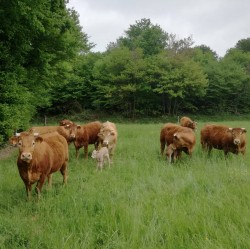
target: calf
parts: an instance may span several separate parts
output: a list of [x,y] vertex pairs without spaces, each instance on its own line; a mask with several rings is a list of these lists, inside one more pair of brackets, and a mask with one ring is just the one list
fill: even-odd
[[196,140],[194,132],[191,130],[187,130],[183,131],[180,131],[173,134],[173,143],[169,144],[166,151],[166,155],[169,161],[169,162],[174,161],[181,156],[181,152],[183,151],[191,157],[196,143]]
[[196,130],[197,124],[198,123],[192,120],[188,117],[182,117],[180,120],[180,125],[184,127],[188,127],[194,130]]
[[16,143],[19,149],[19,154],[17,160],[17,164],[20,176],[22,179],[25,185],[27,196],[29,199],[31,196],[32,184],[37,183],[36,188],[37,196],[40,197],[41,190],[47,177],[50,185],[52,180],[51,174],[59,170],[63,176],[63,183],[66,184],[67,180],[68,149],[68,146],[65,138],[56,132],[52,133],[42,136],[37,136],[39,135],[27,132],[23,132],[16,135],[15,140],[13,137],[11,141]]
[[111,162],[112,164],[113,160],[114,153],[116,146],[118,137],[118,133],[116,127],[117,126],[113,123],[108,121],[104,123],[103,124],[98,135],[100,143],[100,144],[102,147],[106,147],[108,148]]
[[96,159],[97,163],[97,166],[96,170],[100,169],[102,171],[103,166],[104,166],[105,161],[108,161],[109,167],[110,169],[110,161],[109,152],[107,147],[102,147],[98,150],[94,150],[92,153],[92,158]]
[[173,135],[177,132],[193,132],[193,130],[192,129],[187,127],[183,127],[179,125],[171,123],[167,123],[161,128],[160,135],[161,155],[163,155],[165,148],[165,146],[173,143],[173,139],[174,137]]
[[67,125],[66,127],[69,131],[69,133],[70,139],[74,140],[74,143],[76,151],[76,158],[80,157],[79,156],[79,149],[84,146],[84,155],[85,159],[88,159],[88,145],[90,144],[94,144],[95,148],[96,149],[97,149],[99,140],[98,135],[99,132],[102,125],[99,121],[94,121],[96,122],[91,122],[84,125],[79,125],[75,124]]
[[208,150],[209,154],[213,148],[220,150],[223,150],[225,156],[230,152],[236,154],[242,153],[244,156],[246,149],[246,129],[244,128],[231,128],[226,126],[218,125],[205,125],[201,130],[201,142],[202,148]]

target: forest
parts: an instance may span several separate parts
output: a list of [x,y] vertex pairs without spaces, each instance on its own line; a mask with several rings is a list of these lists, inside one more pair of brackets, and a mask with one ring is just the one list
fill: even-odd
[[104,112],[110,115],[121,115],[125,118],[131,118],[167,116],[198,113],[203,115],[222,114],[248,114],[250,110],[250,38],[241,39],[233,47],[228,49],[224,57],[220,57],[209,47],[205,43],[195,47],[192,36],[179,40],[176,35],[163,30],[158,24],[153,24],[150,19],[143,18],[130,25],[124,32],[124,36],[118,37],[115,42],[110,42],[104,52],[91,52],[95,45],[89,41],[89,36],[80,25],[77,10],[67,8],[67,1],[63,0],[46,1],[40,0],[2,0],[0,7],[1,18],[0,27],[0,143],[5,142],[12,133],[19,129],[26,129],[35,116],[44,116],[67,115],[88,111],[93,113]]

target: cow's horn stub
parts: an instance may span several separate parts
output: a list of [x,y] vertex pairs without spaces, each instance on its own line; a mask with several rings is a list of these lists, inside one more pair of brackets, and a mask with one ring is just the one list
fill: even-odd
[[229,128],[229,131],[232,131],[233,129],[234,128]]
[[39,133],[34,133],[35,138],[36,137],[39,136]]
[[18,137],[20,136],[20,133],[16,133],[15,136]]

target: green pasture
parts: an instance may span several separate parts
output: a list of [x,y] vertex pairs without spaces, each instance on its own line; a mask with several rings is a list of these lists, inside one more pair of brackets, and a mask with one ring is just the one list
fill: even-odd
[[[214,150],[209,158],[201,149],[200,142],[200,129],[205,123],[198,122],[197,139],[196,147],[192,159],[183,154],[182,160],[174,164],[170,164],[160,156],[160,144],[159,139],[160,129],[163,123],[133,124],[117,123],[118,134],[118,143],[111,169],[106,168],[101,172],[95,172],[96,162],[91,158],[84,160],[82,149],[78,162],[75,158],[74,146],[70,145],[69,177],[67,186],[62,186],[62,176],[58,173],[53,174],[53,186],[50,191],[44,186],[41,200],[36,200],[33,185],[33,199],[27,203],[24,185],[19,176],[16,164],[17,148],[8,158],[0,160],[0,249],[26,248],[35,249],[95,249],[99,248],[116,249],[151,249],[170,248],[174,249],[199,248],[221,249],[240,248],[250,248],[250,150],[248,146],[246,156],[230,154],[226,160],[222,151]],[[250,121],[228,121],[223,123],[233,127],[244,127],[248,130],[247,137],[250,142]],[[93,144],[88,149],[93,151]]]

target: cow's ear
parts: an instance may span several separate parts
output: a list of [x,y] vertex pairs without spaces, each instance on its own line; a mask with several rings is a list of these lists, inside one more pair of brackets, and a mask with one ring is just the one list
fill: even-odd
[[176,133],[173,135],[174,139],[179,140],[178,134]]
[[11,145],[16,147],[17,146],[18,138],[17,136],[12,136],[9,140],[9,142]]
[[242,132],[246,133],[247,132],[246,128],[241,128],[242,130]]
[[35,142],[40,142],[40,144],[43,140],[43,138],[39,136],[36,136],[35,138]]
[[65,130],[66,129],[70,129],[70,125],[69,124],[65,124],[67,125],[64,125]]

